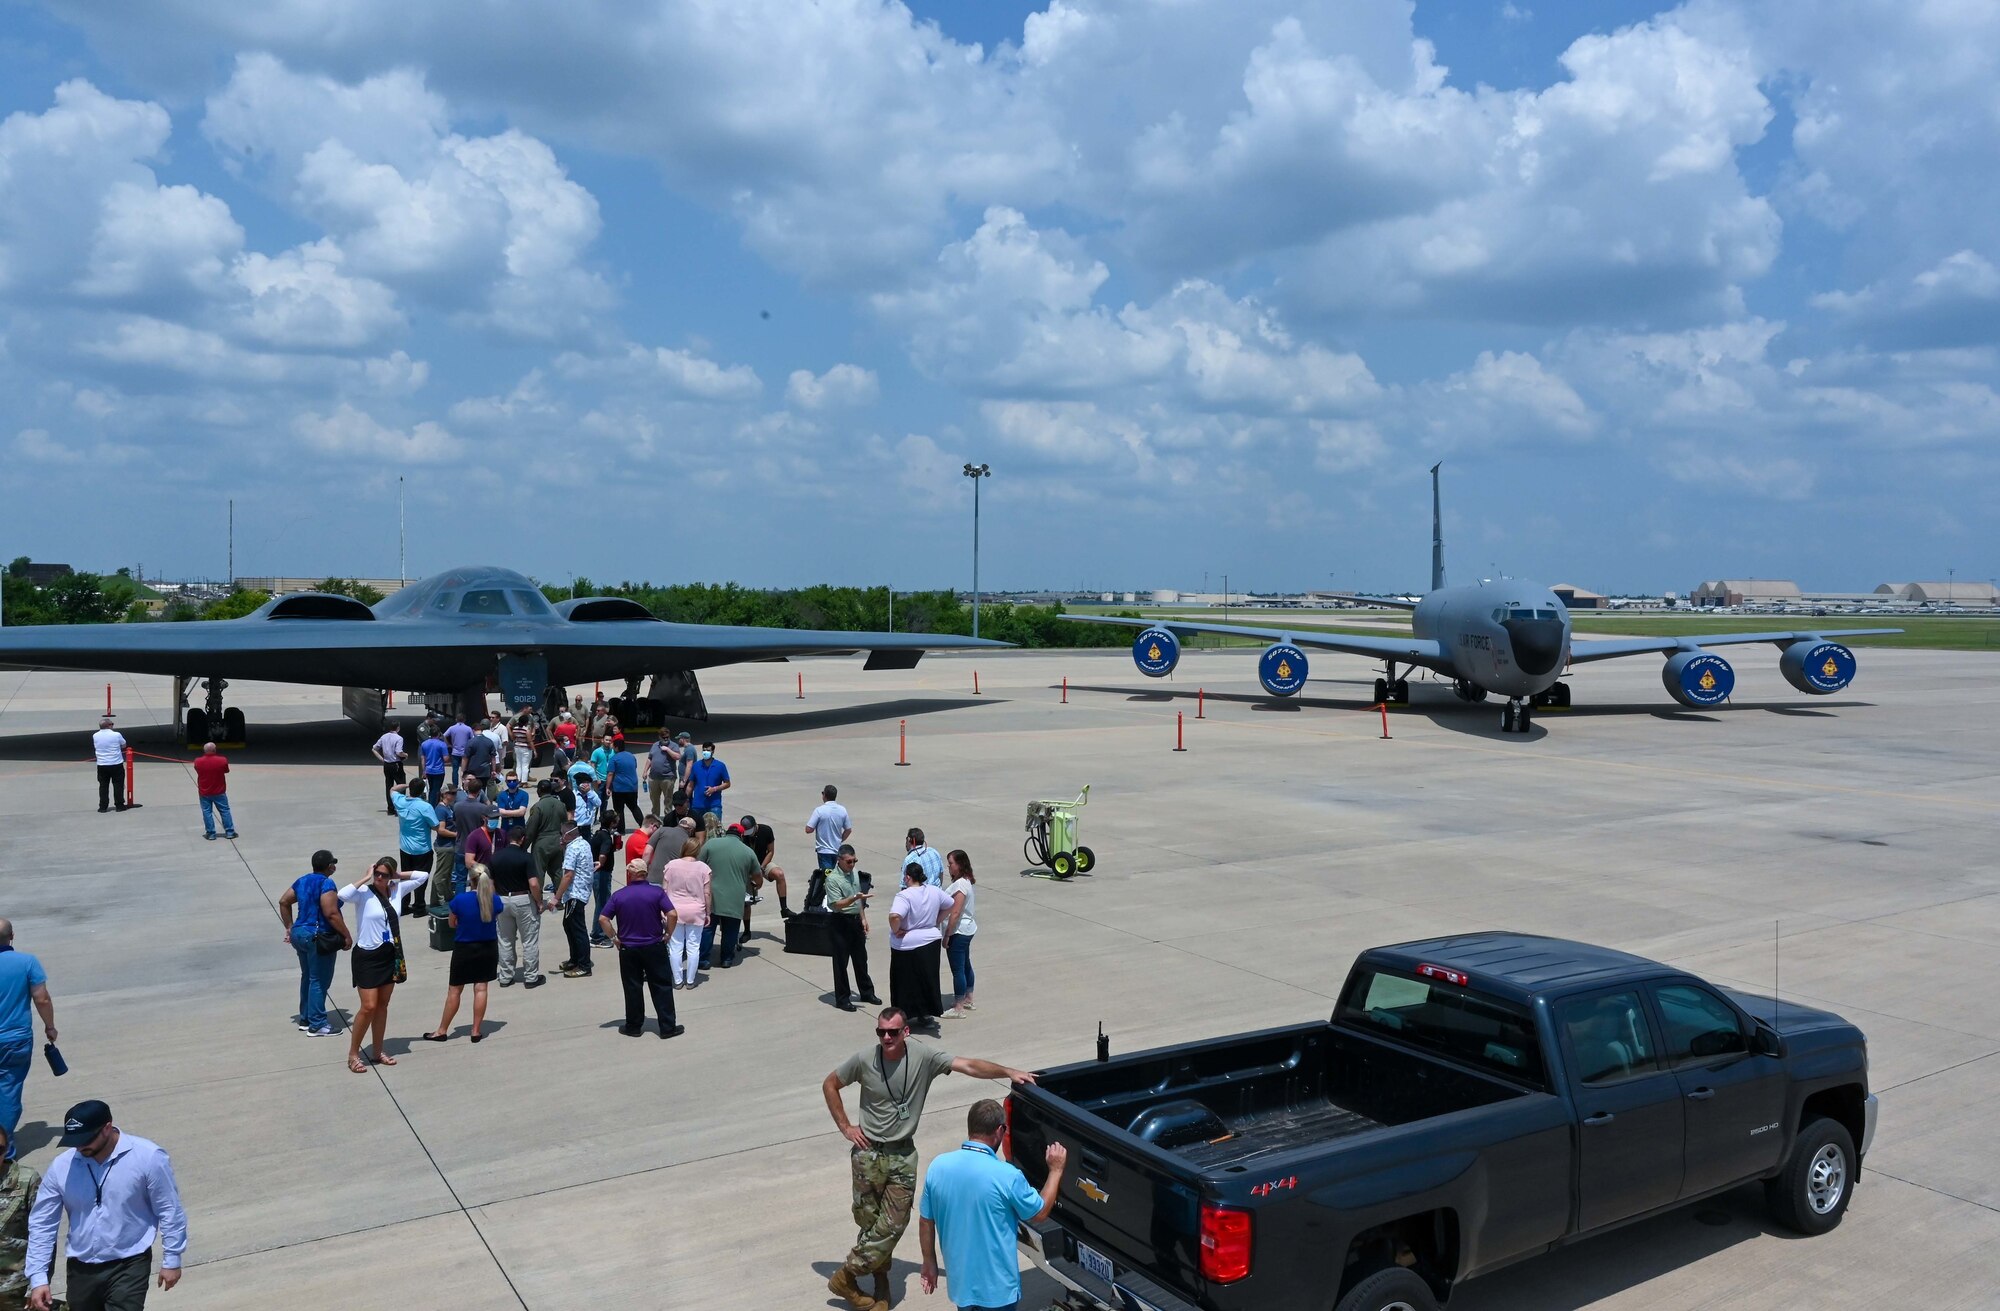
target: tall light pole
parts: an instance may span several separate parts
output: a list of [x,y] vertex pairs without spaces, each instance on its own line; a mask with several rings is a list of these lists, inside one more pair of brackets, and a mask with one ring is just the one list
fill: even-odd
[[965,463],[962,473],[973,481],[975,506],[973,544],[973,561],[974,577],[972,617],[972,636],[976,639],[979,635],[980,588],[979,579],[979,481],[990,476],[990,467],[984,463],[977,465]]

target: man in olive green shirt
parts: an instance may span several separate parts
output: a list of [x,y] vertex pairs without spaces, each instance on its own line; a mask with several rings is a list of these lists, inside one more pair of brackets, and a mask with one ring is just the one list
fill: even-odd
[[529,810],[524,825],[526,840],[544,887],[552,888],[559,877],[563,845],[561,840],[568,813],[554,780],[544,780],[538,787],[539,796]]
[[[876,1303],[888,1304],[887,1274],[896,1244],[908,1226],[917,1186],[917,1159],[914,1137],[932,1081],[947,1074],[1033,1084],[1035,1075],[981,1059],[954,1057],[940,1048],[910,1040],[907,1016],[893,1006],[877,1013],[877,1044],[849,1057],[823,1080],[823,1095],[837,1128],[851,1143],[850,1161],[853,1213],[860,1230],[856,1243],[827,1286],[857,1311],[872,1311]],[[842,1088],[859,1084],[860,1126],[849,1120],[842,1098]],[[857,1283],[862,1274],[874,1276],[875,1298],[862,1294]]]
[[[702,934],[702,968],[709,968],[712,960],[720,968],[732,967],[738,962],[739,940],[745,906],[753,881],[761,870],[761,864],[748,845],[732,830],[712,838],[703,846],[701,860],[710,867],[713,912]],[[719,958],[713,951],[718,932],[722,938]]]
[[851,1012],[857,1009],[849,980],[849,961],[853,962],[854,979],[859,988],[861,1002],[878,1005],[882,1002],[876,994],[869,974],[866,944],[868,929],[866,911],[869,894],[862,892],[852,844],[842,844],[833,868],[824,872],[824,902],[827,909],[836,1007]]

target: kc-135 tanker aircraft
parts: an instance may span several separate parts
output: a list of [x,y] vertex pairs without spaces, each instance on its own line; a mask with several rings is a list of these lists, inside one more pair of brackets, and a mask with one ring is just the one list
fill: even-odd
[[[371,607],[345,596],[309,592],[278,597],[241,619],[183,623],[109,624],[0,629],[0,668],[94,670],[167,675],[175,680],[174,704],[188,741],[244,742],[247,727],[240,710],[225,705],[224,689],[231,678],[343,687],[343,713],[371,725],[383,719],[388,690],[417,691],[433,706],[482,714],[488,689],[499,690],[510,708],[558,705],[565,686],[624,679],[625,695],[617,701],[622,723],[655,727],[666,717],[708,718],[695,670],[742,662],[868,651],[868,669],[911,669],[927,650],[1002,647],[1005,643],[955,636],[684,624],[661,621],[634,600],[585,596],[551,604],[531,579],[510,570],[465,566],[412,583]],[[204,707],[187,708],[188,691],[197,679],[207,691]],[[649,675],[653,685],[643,697],[638,686]]]
[[1494,694],[1508,698],[1500,721],[1503,731],[1529,731],[1533,706],[1569,706],[1571,689],[1561,676],[1573,664],[1648,653],[1666,656],[1661,675],[1667,692],[1684,707],[1703,708],[1721,705],[1734,691],[1733,667],[1708,647],[1760,643],[1779,646],[1782,676],[1800,692],[1819,696],[1844,690],[1857,672],[1852,650],[1830,638],[1898,633],[1900,629],[1803,630],[1590,640],[1573,638],[1568,609],[1546,586],[1514,578],[1450,587],[1445,580],[1439,487],[1439,465],[1432,466],[1433,520],[1431,590],[1415,602],[1373,597],[1370,603],[1411,610],[1411,635],[1378,637],[1185,621],[1065,615],[1066,620],[1143,628],[1132,649],[1139,672],[1155,678],[1170,675],[1180,659],[1180,638],[1199,632],[1270,639],[1257,664],[1260,683],[1273,697],[1295,697],[1305,686],[1308,668],[1304,646],[1382,659],[1386,673],[1373,684],[1375,701],[1408,704],[1409,685],[1398,669],[1426,668],[1450,679],[1456,696],[1473,703]]

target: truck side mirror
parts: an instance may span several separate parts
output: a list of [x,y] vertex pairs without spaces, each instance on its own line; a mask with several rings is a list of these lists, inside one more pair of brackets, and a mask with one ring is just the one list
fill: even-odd
[[1784,1054],[1784,1045],[1781,1036],[1774,1030],[1760,1021],[1756,1023],[1751,1042],[1751,1049],[1755,1054],[1768,1057],[1781,1058]]

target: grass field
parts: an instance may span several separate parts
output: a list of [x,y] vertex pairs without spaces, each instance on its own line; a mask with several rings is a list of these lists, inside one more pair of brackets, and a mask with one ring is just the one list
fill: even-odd
[[[1906,630],[1900,634],[1848,639],[1851,646],[2000,651],[2000,617],[1969,616],[1761,615],[1638,614],[1582,611],[1571,614],[1573,627],[1581,634],[1611,636],[1679,636],[1692,634],[1779,631],[1818,631],[1848,628],[1894,627]],[[1408,623],[1406,611],[1320,611],[1292,609],[1211,611],[1160,607],[1114,606],[1070,607],[1077,613],[1112,613],[1135,610],[1144,616],[1353,635],[1380,636]],[[1193,646],[1262,646],[1260,639],[1204,638]],[[1341,622],[1357,616],[1371,620],[1367,625]]]

